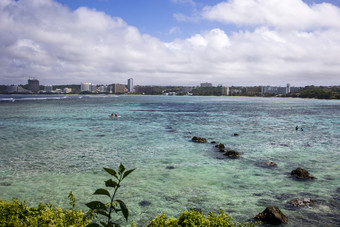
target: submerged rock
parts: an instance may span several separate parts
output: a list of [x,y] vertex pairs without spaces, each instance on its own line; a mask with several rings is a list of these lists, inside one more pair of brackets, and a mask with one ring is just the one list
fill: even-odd
[[214,141],[209,142],[212,144],[216,144],[218,142]]
[[143,207],[148,206],[150,206],[152,203],[150,201],[144,200],[140,202],[139,201],[139,205]]
[[208,141],[206,139],[201,137],[195,136],[192,138],[192,141],[200,143],[205,143]]
[[264,211],[255,216],[255,219],[265,222],[269,224],[273,224],[276,225],[289,222],[288,221],[288,217],[283,214],[279,208],[272,206],[271,207],[267,207]]
[[240,157],[240,153],[234,150],[227,150],[223,155],[227,156],[231,158],[239,158]]
[[277,167],[277,164],[275,162],[271,161],[267,161],[265,164],[269,167]]
[[166,166],[166,169],[171,169],[169,170],[174,169],[176,168],[173,166]]
[[8,182],[2,182],[1,184],[0,182],[0,186],[11,186],[12,184]]
[[256,166],[264,168],[268,168],[277,167],[277,164],[275,162],[271,161],[267,161],[263,162],[259,162],[255,164]]
[[297,198],[299,199],[294,199],[290,201],[289,202],[290,205],[297,207],[301,207],[308,206],[308,207],[313,205],[315,201],[309,198]]
[[292,177],[293,176],[294,176],[299,179],[316,179],[316,177],[312,176],[307,170],[300,168],[298,168],[296,169],[291,172]]

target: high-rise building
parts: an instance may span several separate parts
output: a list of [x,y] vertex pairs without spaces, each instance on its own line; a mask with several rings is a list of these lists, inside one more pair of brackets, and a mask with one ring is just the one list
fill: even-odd
[[97,86],[95,84],[91,84],[90,89],[91,92],[93,93],[97,93]]
[[227,96],[229,95],[229,87],[227,86],[223,86],[221,87],[222,91],[221,90],[222,94],[222,95]]
[[120,84],[113,84],[112,87],[112,93],[117,94],[121,94],[125,93],[125,91],[126,85]]
[[128,91],[129,93],[133,93],[133,78],[129,78],[131,79],[128,79],[127,88],[128,86]]
[[28,90],[32,91],[34,93],[38,93],[40,89],[39,86],[39,80],[33,78],[29,78],[28,81]]
[[81,92],[91,92],[91,87],[92,89],[91,83],[87,82],[83,83],[81,83]]
[[201,85],[199,86],[204,87],[212,87],[212,83],[211,83],[205,82],[207,83],[201,83]]
[[291,91],[290,85],[291,84],[287,83],[286,90],[286,94],[289,94]]

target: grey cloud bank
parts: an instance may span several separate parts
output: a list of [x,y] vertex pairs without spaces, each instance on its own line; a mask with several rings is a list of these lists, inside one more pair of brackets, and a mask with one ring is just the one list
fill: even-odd
[[201,13],[202,20],[210,20],[239,25],[239,30],[229,32],[217,27],[185,39],[177,39],[171,42],[163,42],[156,38],[139,32],[137,28],[128,25],[120,18],[114,18],[102,12],[83,7],[73,11],[51,0],[27,0],[23,1],[1,0],[0,5],[0,84],[8,84],[25,83],[28,76],[35,76],[44,84],[68,84],[89,81],[95,83],[125,83],[127,78],[134,77],[136,84],[173,85],[194,85],[208,81],[216,84],[233,85],[281,85],[289,83],[299,86],[311,84],[318,85],[340,85],[340,8],[330,4],[317,4],[309,6],[299,0],[241,0],[224,2],[215,6],[205,7]]

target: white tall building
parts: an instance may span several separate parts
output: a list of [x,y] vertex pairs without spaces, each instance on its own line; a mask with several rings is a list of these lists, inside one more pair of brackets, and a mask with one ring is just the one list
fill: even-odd
[[227,86],[223,86],[221,87],[222,91],[221,90],[222,94],[223,95],[228,96],[229,94],[229,87]]
[[90,90],[92,93],[96,93],[97,91],[97,86],[95,84],[91,84],[90,88],[91,86]]
[[53,89],[53,86],[51,85],[45,85],[44,90],[44,91],[48,93],[52,93]]
[[133,78],[129,78],[131,79],[128,79],[128,85],[127,88],[128,86],[128,91],[129,93],[133,93]]
[[84,82],[86,83],[81,83],[81,92],[91,92],[91,91],[92,85],[91,87],[92,84],[88,82]]

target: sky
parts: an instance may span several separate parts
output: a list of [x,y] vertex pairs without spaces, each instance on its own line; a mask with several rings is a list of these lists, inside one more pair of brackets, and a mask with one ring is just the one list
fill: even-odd
[[44,85],[79,84],[83,82],[98,84],[127,83],[127,78],[134,78],[134,85],[169,85],[195,86],[208,81],[214,85],[235,86],[254,86],[263,85],[284,86],[289,82],[291,86],[322,85],[340,85],[340,0],[147,0],[0,0],[0,84],[26,84],[29,77],[37,78]]

